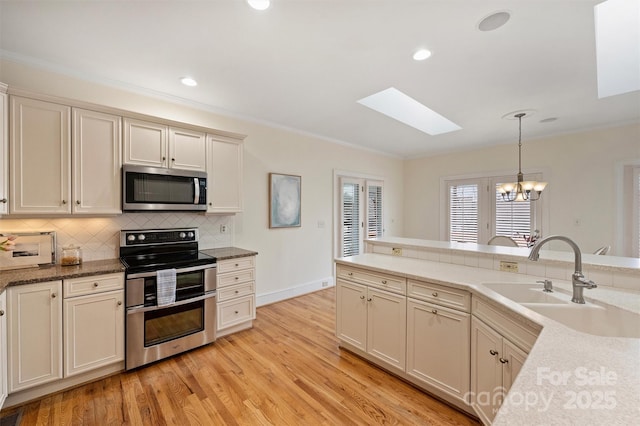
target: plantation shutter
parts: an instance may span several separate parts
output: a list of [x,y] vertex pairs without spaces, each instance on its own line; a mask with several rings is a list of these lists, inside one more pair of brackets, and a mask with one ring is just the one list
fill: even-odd
[[635,252],[635,257],[640,257],[640,167],[636,167],[634,170],[634,176],[633,180],[634,184],[634,198],[635,230],[635,241],[633,245]]
[[527,200],[510,202],[504,201],[500,193],[497,189],[500,183],[495,185],[495,235],[501,235],[509,237],[516,241],[517,244],[522,247],[527,247],[527,242],[524,237],[530,235],[532,231],[531,222],[531,211],[532,209],[531,202]]
[[383,191],[382,182],[367,181],[366,185],[367,189],[367,238],[378,238],[383,236],[383,224],[382,193]]
[[478,243],[478,225],[479,221],[478,212],[478,183],[459,184],[449,183],[449,241]]
[[341,219],[342,233],[341,256],[348,256],[360,254],[361,235],[360,226],[360,183],[346,180],[342,181]]

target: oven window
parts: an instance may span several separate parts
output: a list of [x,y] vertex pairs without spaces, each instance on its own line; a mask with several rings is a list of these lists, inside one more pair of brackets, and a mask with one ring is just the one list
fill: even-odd
[[145,338],[144,346],[146,347],[155,345],[199,332],[204,330],[204,301],[198,301],[188,304],[165,308],[149,312],[145,312]]

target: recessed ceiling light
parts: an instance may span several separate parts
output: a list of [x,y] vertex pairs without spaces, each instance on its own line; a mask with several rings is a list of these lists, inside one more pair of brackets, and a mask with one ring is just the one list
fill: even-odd
[[197,81],[190,77],[184,77],[180,80],[182,84],[192,87],[197,86]]
[[510,14],[505,11],[493,13],[482,19],[477,27],[481,31],[492,31],[497,29],[503,26],[510,18]]
[[359,100],[357,102],[374,110],[430,135],[436,135],[461,129],[461,127],[405,94],[394,88],[392,87]]
[[253,9],[258,10],[266,10],[270,5],[270,0],[247,0],[247,2]]
[[432,55],[431,51],[430,51],[426,49],[419,49],[414,53],[413,58],[413,59],[417,61],[421,61],[426,59],[430,57]]

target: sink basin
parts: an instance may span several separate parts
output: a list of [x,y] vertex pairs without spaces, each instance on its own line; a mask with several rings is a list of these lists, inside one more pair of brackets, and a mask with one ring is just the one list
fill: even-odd
[[489,283],[483,285],[497,293],[513,301],[521,304],[528,303],[559,304],[565,304],[570,302],[571,296],[554,291],[553,293],[544,292],[542,285],[507,283]]
[[640,315],[632,312],[628,311],[609,305],[601,305],[588,302],[584,305],[571,303],[560,305],[529,303],[522,303],[522,305],[546,317],[559,322],[578,331],[596,335],[614,337],[625,337],[640,338]]

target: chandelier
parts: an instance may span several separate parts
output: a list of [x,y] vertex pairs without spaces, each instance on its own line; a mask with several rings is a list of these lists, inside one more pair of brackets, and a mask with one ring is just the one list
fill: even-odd
[[521,169],[521,122],[526,113],[522,112],[514,115],[519,121],[518,155],[519,159],[519,170],[517,176],[517,181],[513,183],[504,183],[498,186],[498,190],[501,194],[503,200],[508,202],[519,201],[535,201],[539,199],[542,192],[546,186],[548,182],[524,181]]

